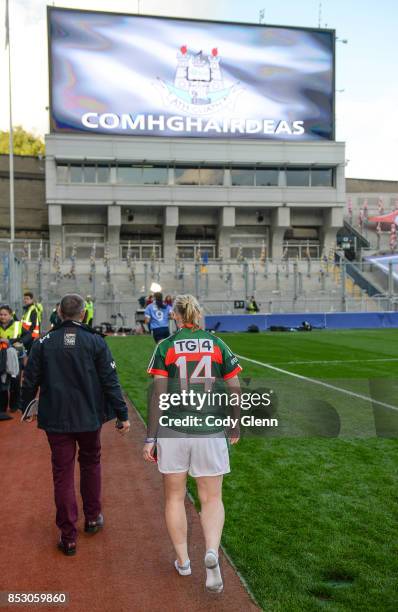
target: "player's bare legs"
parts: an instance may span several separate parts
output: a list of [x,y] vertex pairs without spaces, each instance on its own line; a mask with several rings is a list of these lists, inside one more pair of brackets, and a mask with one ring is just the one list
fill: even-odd
[[163,478],[165,498],[165,515],[167,528],[173,545],[176,552],[178,565],[182,566],[188,561],[187,536],[187,520],[185,508],[186,483],[187,473],[183,473],[163,474]]
[[206,550],[211,549],[218,551],[220,543],[224,522],[224,508],[222,500],[222,488],[223,476],[200,477],[196,478],[198,493],[201,505],[200,519],[205,539],[206,546]]
[[206,553],[204,561],[206,569],[206,588],[210,591],[220,593],[223,589],[223,583],[218,558],[218,553],[225,517],[222,499],[222,489],[223,475],[218,476],[206,477],[198,477],[197,480],[198,493],[201,504],[201,512],[200,517],[206,545]]

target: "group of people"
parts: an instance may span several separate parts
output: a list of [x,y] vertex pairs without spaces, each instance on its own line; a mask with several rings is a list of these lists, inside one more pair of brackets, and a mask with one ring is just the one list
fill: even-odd
[[[33,343],[40,335],[43,325],[43,306],[40,301],[35,300],[34,292],[26,291],[23,295],[23,307],[20,319],[9,304],[0,304],[0,421],[12,419],[11,413],[15,413],[20,407],[20,390],[23,371],[26,365],[28,356]],[[85,302],[85,322],[92,328],[94,315],[94,302],[89,294]],[[57,303],[50,316],[50,330],[62,323],[59,311],[60,303]]]
[[[56,523],[60,531],[58,547],[66,556],[76,555],[78,510],[74,485],[75,448],[79,447],[80,489],[83,502],[84,530],[91,534],[99,533],[105,523],[101,500],[101,428],[106,421],[116,418],[116,431],[125,434],[130,428],[128,410],[117,375],[115,362],[103,335],[83,322],[88,318],[86,301],[77,294],[65,294],[57,308],[58,322],[35,342],[39,316],[31,294],[25,294],[24,301],[23,332],[19,333],[18,322],[5,304],[0,309],[1,333],[7,333],[11,344],[18,338],[28,355],[18,407],[23,411],[38,397],[37,424],[46,434],[51,451],[56,510]],[[227,430],[223,425],[207,423],[204,427],[181,427],[181,415],[198,415],[195,405],[173,405],[168,415],[169,423],[160,425],[159,397],[165,390],[185,390],[192,383],[203,385],[208,397],[212,386],[219,392],[221,385],[240,394],[238,375],[241,369],[237,358],[222,340],[200,328],[201,311],[196,298],[190,295],[177,296],[172,305],[165,303],[161,294],[156,294],[145,310],[157,344],[147,370],[153,378],[153,389],[149,399],[147,433],[143,448],[143,460],[156,464],[164,480],[166,525],[176,554],[175,569],[181,576],[189,576],[192,571],[188,554],[187,523],[184,502],[188,474],[196,479],[201,507],[200,518],[206,545],[204,561],[207,590],[221,593],[223,586],[218,554],[224,520],[222,497],[222,476],[230,471],[229,445],[239,441],[239,424]],[[166,324],[171,317],[175,321],[176,331],[166,336]],[[214,404],[204,406],[205,413],[214,417]]]
[[[156,294],[151,292],[148,296],[142,295],[138,300],[138,302],[141,308],[144,308],[155,301],[156,297],[155,298]],[[166,305],[172,306],[173,304],[173,299],[172,295],[168,294],[167,294],[164,299],[164,303],[168,304]]]
[[9,304],[0,304],[0,421],[12,419],[10,412],[16,412],[20,407],[20,396],[21,376],[26,362],[27,356],[35,339],[39,337],[43,311],[42,305],[34,300],[33,292],[28,291],[23,294],[23,310],[20,320]]
[[[144,312],[145,318],[145,322],[156,343],[169,336],[173,327],[171,322],[174,318],[172,304],[173,306],[173,300],[171,295],[167,295],[164,299],[162,293],[157,292],[149,295],[146,299],[143,295],[140,303],[141,307],[145,308]],[[252,296],[245,301],[245,312],[248,314],[257,314],[260,309],[254,296]]]

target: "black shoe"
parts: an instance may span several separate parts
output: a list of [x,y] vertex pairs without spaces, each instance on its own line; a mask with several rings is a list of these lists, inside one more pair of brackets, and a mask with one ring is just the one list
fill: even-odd
[[0,421],[12,420],[13,417],[8,414],[9,413],[4,412],[0,412]]
[[104,525],[104,518],[102,514],[100,513],[95,521],[87,521],[86,520],[84,529],[86,533],[96,534]]
[[73,542],[66,543],[61,540],[58,543],[58,549],[62,551],[66,556],[72,556],[76,554],[76,544],[77,543]]

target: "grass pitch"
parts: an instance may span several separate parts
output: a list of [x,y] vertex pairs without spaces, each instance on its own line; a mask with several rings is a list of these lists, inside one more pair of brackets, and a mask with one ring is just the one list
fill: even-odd
[[[398,412],[386,406],[398,407],[398,330],[357,330],[353,331],[317,331],[303,333],[221,334],[236,354],[272,367],[265,367],[242,358],[243,378],[251,383],[274,388],[279,399],[278,412],[282,426],[280,430],[263,436],[250,436],[247,432],[231,453],[232,473],[224,479],[224,499],[226,514],[223,544],[262,608],[275,612],[287,612],[320,610],[341,611],[392,611],[397,609],[398,548],[397,543],[398,506],[398,450],[396,438],[387,438],[386,434],[398,436]],[[155,345],[151,337],[109,338],[123,387],[144,418],[146,413],[147,365]],[[316,420],[319,411],[332,418],[325,430],[325,419]],[[366,399],[371,396],[377,400],[373,403]],[[194,493],[194,484],[190,482],[190,490]]]

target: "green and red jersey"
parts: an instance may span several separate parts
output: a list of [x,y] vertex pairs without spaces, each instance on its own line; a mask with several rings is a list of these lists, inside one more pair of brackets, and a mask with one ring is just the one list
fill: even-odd
[[226,380],[235,376],[242,370],[237,358],[223,341],[214,335],[201,329],[190,327],[184,327],[158,344],[152,356],[147,372],[153,375],[159,375],[171,378],[188,378],[190,381],[196,369],[197,376],[203,372],[202,378],[206,378],[207,373],[211,378]]
[[[211,399],[218,396],[226,391],[225,381],[237,375],[242,369],[237,358],[223,341],[214,335],[201,329],[186,326],[162,341],[157,346],[153,354],[147,370],[148,374],[168,377],[168,393],[178,393],[184,390],[193,390],[198,393],[209,393],[209,401],[204,404],[199,413],[194,405],[173,405],[167,411],[169,415],[181,417],[194,414],[203,416],[211,414],[219,417],[226,411],[221,402],[217,407]],[[197,428],[190,428],[171,427],[180,431],[199,433],[223,430],[223,427],[213,427],[201,426]]]

